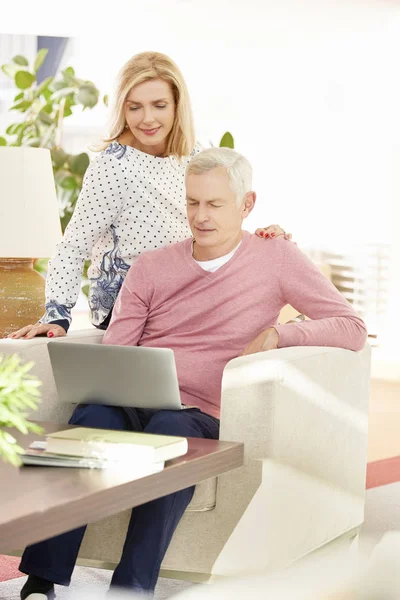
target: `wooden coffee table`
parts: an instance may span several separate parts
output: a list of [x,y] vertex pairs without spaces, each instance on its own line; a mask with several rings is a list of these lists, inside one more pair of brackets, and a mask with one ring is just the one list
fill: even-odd
[[[138,479],[133,479],[128,470],[36,467],[25,467],[17,468],[0,461],[0,553],[6,553],[64,532],[85,524],[94,522],[122,511],[185,488],[243,465],[244,444],[204,439],[188,438],[188,453],[184,456],[167,462],[163,471]],[[42,439],[37,434],[23,435],[10,429],[22,447],[27,447],[34,439]],[[48,433],[67,428],[66,425],[38,422]]]

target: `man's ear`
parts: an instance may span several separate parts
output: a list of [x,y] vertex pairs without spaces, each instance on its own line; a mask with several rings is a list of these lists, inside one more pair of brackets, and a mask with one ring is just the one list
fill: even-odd
[[253,191],[246,193],[245,197],[242,214],[242,218],[244,219],[245,218],[250,214],[254,207],[256,200],[256,193]]

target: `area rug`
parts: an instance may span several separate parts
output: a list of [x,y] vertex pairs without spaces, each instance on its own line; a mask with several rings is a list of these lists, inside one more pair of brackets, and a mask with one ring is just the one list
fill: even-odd
[[[96,600],[102,600],[106,593],[109,587],[112,571],[102,569],[83,567],[76,567],[74,571],[73,579],[69,588],[58,586],[55,587],[57,600],[83,600],[96,598]],[[168,579],[160,579],[155,592],[154,600],[166,600],[172,596],[186,589],[194,584],[187,582]],[[14,579],[3,580],[0,584],[0,600],[20,600],[20,591],[26,579],[25,575],[18,573]],[[3,571],[1,571],[2,576],[3,578]],[[19,559],[16,559],[18,564]]]

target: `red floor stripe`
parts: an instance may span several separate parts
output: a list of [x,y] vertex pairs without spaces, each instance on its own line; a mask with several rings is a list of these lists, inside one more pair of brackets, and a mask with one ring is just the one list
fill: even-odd
[[20,562],[20,558],[11,556],[0,555],[0,582],[1,582],[24,576],[25,575],[18,570],[18,566]]
[[393,457],[372,462],[367,464],[367,470],[366,489],[369,489],[386,485],[400,481],[400,455],[395,457]]

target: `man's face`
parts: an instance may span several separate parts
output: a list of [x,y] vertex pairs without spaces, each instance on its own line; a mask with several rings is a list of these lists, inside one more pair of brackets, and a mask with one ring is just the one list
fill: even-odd
[[198,247],[213,249],[224,248],[231,240],[235,241],[241,233],[242,221],[249,213],[254,203],[254,196],[252,192],[246,195],[246,199],[239,208],[236,201],[236,194],[230,189],[228,173],[224,167],[218,167],[210,171],[200,174],[189,174],[186,179],[187,215],[192,234]]

